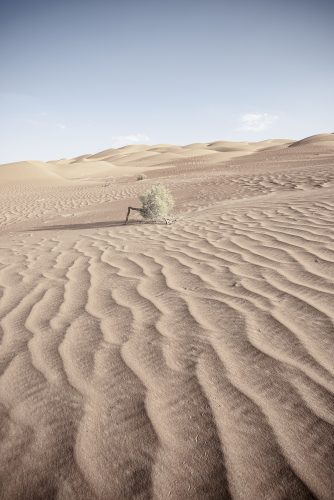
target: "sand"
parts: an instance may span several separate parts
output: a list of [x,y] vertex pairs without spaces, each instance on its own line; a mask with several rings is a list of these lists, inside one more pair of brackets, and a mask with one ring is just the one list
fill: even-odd
[[[221,499],[333,499],[334,483],[334,134],[323,134],[299,141],[266,141],[259,143],[228,143],[223,141],[185,146],[132,146],[68,160],[0,165],[0,336],[0,498],[5,500]],[[177,221],[171,225],[142,223],[136,214],[125,227],[126,206],[136,204],[136,196],[158,181],[168,186],[175,196]],[[143,173],[146,179],[137,182],[136,176]]]

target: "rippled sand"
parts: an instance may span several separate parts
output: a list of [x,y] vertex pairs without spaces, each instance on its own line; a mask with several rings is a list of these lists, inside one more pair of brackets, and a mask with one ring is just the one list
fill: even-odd
[[[334,498],[334,135],[326,134],[295,143],[288,142],[248,148],[246,156],[231,155],[228,143],[215,143],[220,160],[213,163],[209,145],[193,145],[176,161],[173,147],[160,153],[172,155],[174,164],[150,163],[147,148],[135,152],[129,172],[93,176],[96,156],[85,161],[84,175],[63,175],[64,167],[40,174],[34,163],[25,179],[23,163],[15,167],[24,173],[20,179],[10,175],[9,166],[0,166],[1,193],[0,274],[0,499],[104,499],[281,499]],[[176,197],[177,222],[172,225],[143,224],[134,216],[130,225],[123,226],[127,205],[134,205],[136,196],[158,180],[168,186]],[[137,161],[147,178],[136,182]],[[205,154],[192,156],[191,150],[204,150]]]

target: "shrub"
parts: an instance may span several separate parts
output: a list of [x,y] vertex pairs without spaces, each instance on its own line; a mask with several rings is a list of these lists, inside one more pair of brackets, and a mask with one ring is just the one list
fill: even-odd
[[174,200],[172,195],[169,190],[164,186],[160,184],[153,186],[142,195],[139,198],[142,203],[142,208],[140,211],[141,215],[146,219],[157,220],[162,219],[166,219],[174,205]]
[[143,180],[147,177],[143,174],[139,174],[137,177],[137,181],[142,180]]

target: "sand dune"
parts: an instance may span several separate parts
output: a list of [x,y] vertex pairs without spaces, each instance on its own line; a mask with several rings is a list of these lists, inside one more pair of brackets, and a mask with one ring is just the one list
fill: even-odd
[[325,147],[328,145],[334,145],[334,133],[330,134],[319,134],[315,135],[302,139],[303,140],[293,142],[290,146],[290,147],[294,147],[302,145],[313,144],[319,144]]
[[212,143],[192,144],[187,146],[159,145],[154,146],[138,145],[131,145],[116,149],[112,148],[93,154],[86,154],[71,159],[45,162],[29,161],[12,164],[0,165],[0,182],[6,182],[10,181],[29,182],[38,180],[49,182],[64,179],[74,179],[81,180],[107,178],[117,178],[121,176],[134,176],[140,173],[162,167],[180,166],[180,164],[196,162],[201,165],[211,163],[211,165],[224,163],[231,158],[246,155],[271,147],[287,145],[292,141],[282,140],[274,140],[255,143],[223,141],[217,141]]
[[[127,147],[63,162],[13,164],[0,166],[1,193],[0,274],[0,499],[50,499],[107,500],[140,499],[331,499],[334,491],[334,153],[330,148],[331,133],[295,142],[290,141],[232,144],[224,141],[181,147],[168,145]],[[136,203],[136,197],[158,180],[168,186],[175,196],[178,219],[173,225],[144,224],[134,215],[131,225],[123,225],[127,205]],[[146,171],[146,179],[136,182],[135,173]]]
[[62,181],[52,170],[47,163],[39,161],[26,161],[0,165],[0,180],[1,184],[8,183],[23,183],[30,182],[28,183],[44,182],[48,184]]

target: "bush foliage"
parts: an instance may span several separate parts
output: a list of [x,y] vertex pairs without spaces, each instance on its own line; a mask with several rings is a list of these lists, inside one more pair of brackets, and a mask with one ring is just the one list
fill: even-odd
[[170,213],[174,205],[174,200],[172,195],[169,190],[164,185],[159,184],[153,186],[142,195],[139,198],[142,204],[141,215],[146,219],[157,220],[161,219],[165,219]]

